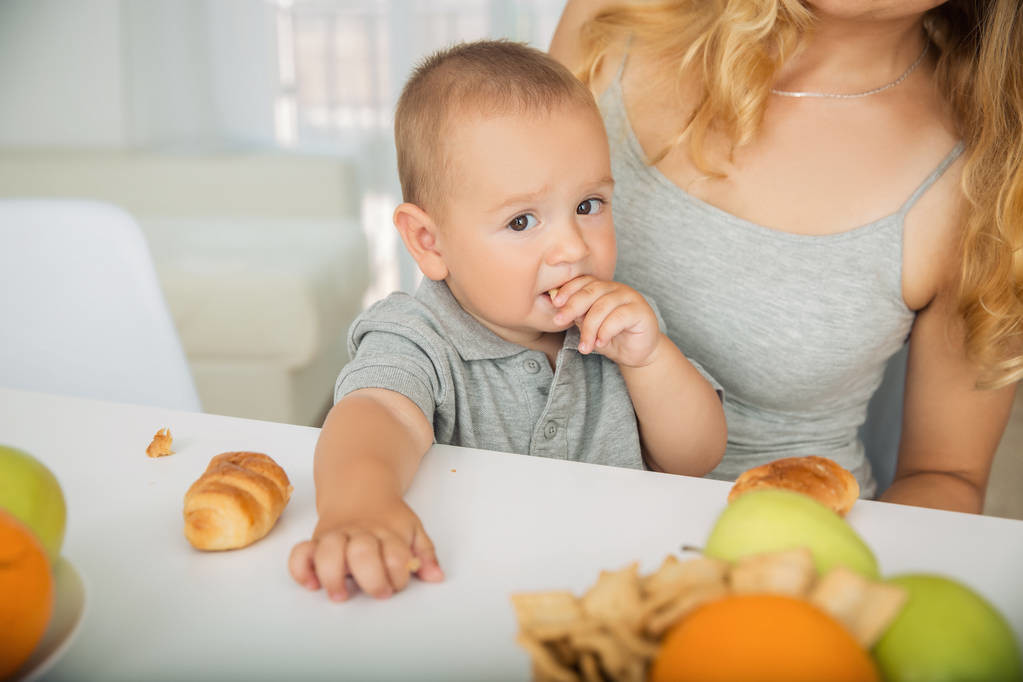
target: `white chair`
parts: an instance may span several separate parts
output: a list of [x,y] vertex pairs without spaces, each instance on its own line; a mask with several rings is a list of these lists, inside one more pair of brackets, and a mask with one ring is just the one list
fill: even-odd
[[0,202],[0,386],[199,412],[200,403],[190,371],[154,269],[146,242],[132,216],[112,205],[93,201],[13,199]]

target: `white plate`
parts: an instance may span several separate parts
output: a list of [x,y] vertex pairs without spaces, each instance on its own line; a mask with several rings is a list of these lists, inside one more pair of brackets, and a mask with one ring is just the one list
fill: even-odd
[[16,675],[14,679],[26,681],[37,679],[53,666],[66,651],[77,633],[85,610],[86,595],[84,582],[71,563],[62,556],[55,565],[54,574],[56,586],[56,597],[54,611],[44,636],[30,657]]

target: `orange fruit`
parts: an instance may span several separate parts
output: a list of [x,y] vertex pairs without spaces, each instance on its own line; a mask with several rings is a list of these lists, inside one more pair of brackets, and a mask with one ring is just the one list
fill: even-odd
[[13,674],[28,658],[43,636],[52,614],[55,600],[55,585],[46,550],[29,528],[7,511],[0,508],[0,634],[0,680]]
[[666,636],[651,669],[650,682],[677,682],[756,681],[763,682],[877,681],[879,677],[873,660],[843,625],[822,610],[805,600],[779,595],[750,594],[728,596],[708,603],[696,610],[673,627]]

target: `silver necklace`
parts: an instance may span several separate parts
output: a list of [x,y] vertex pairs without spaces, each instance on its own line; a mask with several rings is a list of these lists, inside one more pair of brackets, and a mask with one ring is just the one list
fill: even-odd
[[777,95],[798,98],[822,98],[845,99],[860,98],[876,94],[897,86],[902,82],[919,66],[927,52],[929,45],[925,44],[924,49],[913,63],[909,66],[907,70],[894,80],[882,86],[862,92],[848,94],[805,91],[791,91],[772,89],[771,93]]

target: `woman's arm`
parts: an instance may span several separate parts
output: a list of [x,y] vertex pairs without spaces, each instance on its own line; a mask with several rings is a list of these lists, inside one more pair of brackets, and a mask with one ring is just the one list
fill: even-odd
[[894,483],[880,498],[885,501],[976,513],[981,513],[992,461],[1007,422],[1015,393],[1015,385],[993,390],[976,390],[977,372],[965,358],[962,327],[959,323],[952,290],[946,290],[919,312],[911,334],[901,443]]

